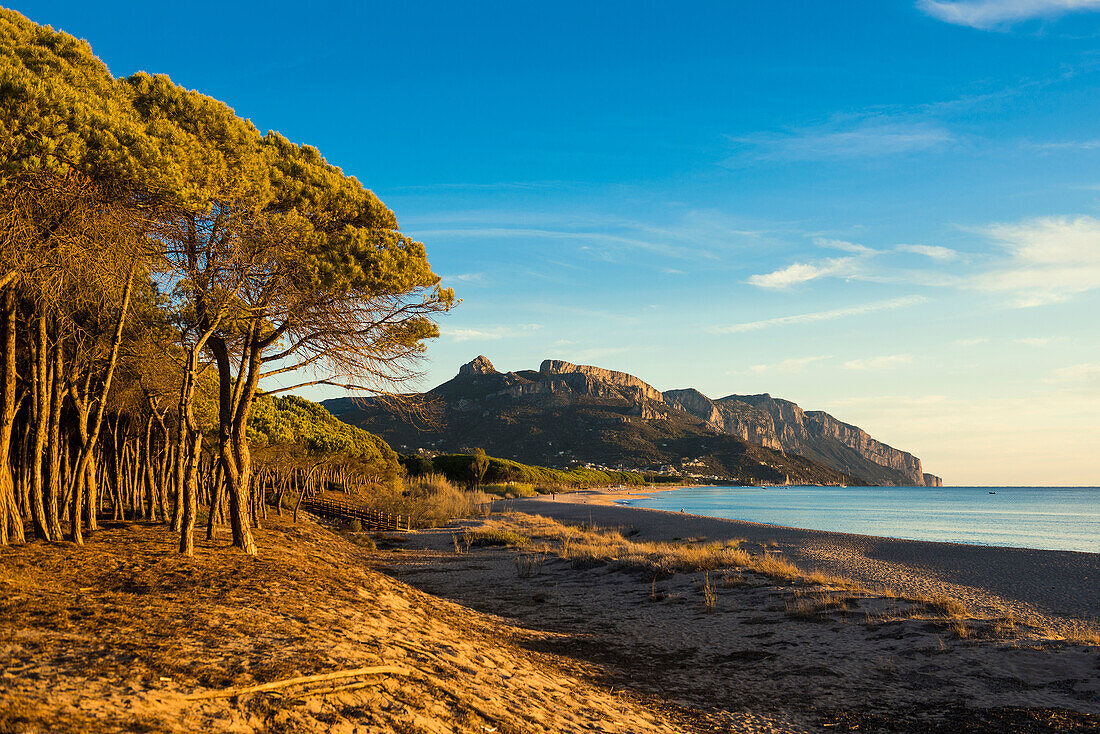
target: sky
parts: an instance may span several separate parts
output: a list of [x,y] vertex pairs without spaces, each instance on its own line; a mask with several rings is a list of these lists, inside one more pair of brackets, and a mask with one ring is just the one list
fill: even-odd
[[260,127],[311,145],[377,193],[396,213],[403,231],[425,243],[434,269],[463,301],[441,321],[441,337],[428,347],[421,390],[451,378],[462,364],[483,353],[501,370],[532,369],[550,357],[630,372],[663,390],[693,386],[712,397],[765,392],[829,413],[921,458],[926,469],[955,485],[1098,485],[1100,473],[1100,0],[917,0],[717,2],[477,2],[141,3],[13,2],[29,18],[88,40],[117,77],[145,69],[222,100]]

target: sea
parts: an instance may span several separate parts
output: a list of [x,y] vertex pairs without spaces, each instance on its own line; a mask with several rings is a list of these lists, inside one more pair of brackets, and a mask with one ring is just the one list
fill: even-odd
[[784,486],[760,487],[701,486],[654,493],[648,497],[621,502],[627,505],[800,528],[919,540],[1100,553],[1100,487],[826,487]]

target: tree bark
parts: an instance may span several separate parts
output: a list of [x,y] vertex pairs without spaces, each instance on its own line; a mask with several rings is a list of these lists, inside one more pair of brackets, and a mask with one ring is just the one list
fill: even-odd
[[202,435],[200,431],[189,431],[187,444],[184,478],[181,493],[182,515],[180,537],[180,552],[185,555],[194,556],[194,531],[196,516],[198,474],[199,457],[201,449]]
[[63,347],[60,332],[54,319],[54,333],[55,341],[52,352],[52,364],[50,370],[50,384],[48,438],[48,482],[45,486],[46,492],[46,512],[49,534],[52,540],[59,540],[63,537],[61,528],[58,502],[62,490],[61,457],[61,434],[60,430],[61,412],[65,396],[63,373]]
[[16,365],[16,304],[15,295],[11,287],[5,287],[0,298],[0,368],[0,545],[12,542],[24,542],[23,521],[17,506],[10,458],[15,416],[18,405],[16,393],[17,382]]
[[[219,372],[219,448],[230,508],[230,523],[233,537],[232,546],[240,549],[248,555],[256,555],[256,548],[249,522],[248,501],[250,458],[241,420],[246,420],[251,399],[249,393],[254,394],[256,369],[252,357],[254,350],[254,334],[257,328],[254,323],[243,347],[241,378],[235,381],[232,377],[231,362],[226,343],[219,337],[211,337],[210,344]],[[252,369],[248,370],[249,378],[244,377],[248,364],[252,364]]]
[[[109,355],[94,421],[89,428],[87,438],[78,458],[77,481],[78,487],[74,499],[74,508],[82,493],[83,476],[88,473],[91,466],[95,444],[98,438],[106,408],[107,400],[117,365],[123,330],[131,298],[134,278],[137,268],[137,260],[131,263]],[[73,516],[74,524],[72,535],[74,542],[82,545],[82,539],[80,535],[78,513],[74,510]],[[94,475],[89,491],[94,492]],[[89,506],[95,506],[89,497]],[[90,406],[85,403],[85,411]],[[94,524],[94,511],[92,519]]]
[[45,540],[52,540],[49,529],[49,522],[46,516],[43,465],[46,442],[48,435],[51,386],[50,381],[51,377],[47,320],[44,313],[40,313],[35,320],[36,332],[33,373],[34,377],[33,406],[34,427],[33,444],[30,452],[31,494],[30,502],[35,533],[38,538]]

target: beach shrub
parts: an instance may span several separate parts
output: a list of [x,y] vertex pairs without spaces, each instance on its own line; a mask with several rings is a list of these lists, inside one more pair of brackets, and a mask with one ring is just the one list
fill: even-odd
[[[546,492],[586,486],[630,485],[637,486],[649,483],[647,476],[639,473],[579,468],[564,470],[527,465],[505,459],[487,457],[488,465],[483,477],[484,481],[493,484],[521,483],[547,488]],[[476,458],[470,454],[447,454],[434,457],[432,461],[435,471],[444,474],[451,482],[466,483],[472,475],[471,468]]]
[[534,485],[526,483],[508,483],[506,484],[497,483],[493,484],[484,484],[481,490],[496,497],[507,498],[520,498],[536,496],[540,493]]
[[500,529],[490,529],[486,530],[466,531],[466,542],[468,546],[478,547],[497,546],[525,546],[531,543],[530,538],[508,530]]
[[413,527],[439,527],[459,518],[477,517],[486,514],[489,504],[493,498],[483,492],[469,491],[455,485],[439,474],[427,474],[406,479],[400,489],[389,490],[379,489],[369,499],[372,508],[409,517]]

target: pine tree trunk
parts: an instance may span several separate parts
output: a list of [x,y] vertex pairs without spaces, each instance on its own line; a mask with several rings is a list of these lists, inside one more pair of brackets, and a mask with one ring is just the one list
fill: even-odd
[[49,522],[46,515],[43,466],[46,442],[48,437],[51,384],[51,376],[46,316],[41,314],[36,319],[36,341],[34,353],[34,384],[33,399],[34,433],[30,459],[31,465],[31,502],[35,533],[38,538],[50,541]]
[[62,407],[65,395],[63,373],[63,347],[60,334],[55,322],[55,341],[52,357],[48,436],[48,482],[46,486],[46,512],[49,534],[52,540],[59,540],[63,537],[60,524],[59,501],[62,489],[61,452],[61,434],[60,427]]
[[213,478],[210,485],[210,501],[206,535],[206,540],[213,540],[215,536],[215,525],[217,518],[221,516],[221,508],[222,507],[225,481],[221,460],[215,460],[216,462],[214,467]]
[[194,556],[194,531],[196,516],[198,473],[199,458],[201,450],[202,433],[194,430],[189,437],[186,455],[185,469],[181,491],[182,516],[181,527],[180,552],[189,556]]
[[16,388],[16,300],[11,287],[5,287],[0,301],[0,383],[0,546],[12,542],[25,542],[23,522],[16,503],[11,463],[11,447],[17,403]]
[[152,432],[154,417],[150,414],[147,418],[144,431],[142,453],[143,458],[139,471],[139,475],[143,485],[148,519],[154,522],[158,521],[155,499],[155,489],[152,476],[154,460],[152,453]]

